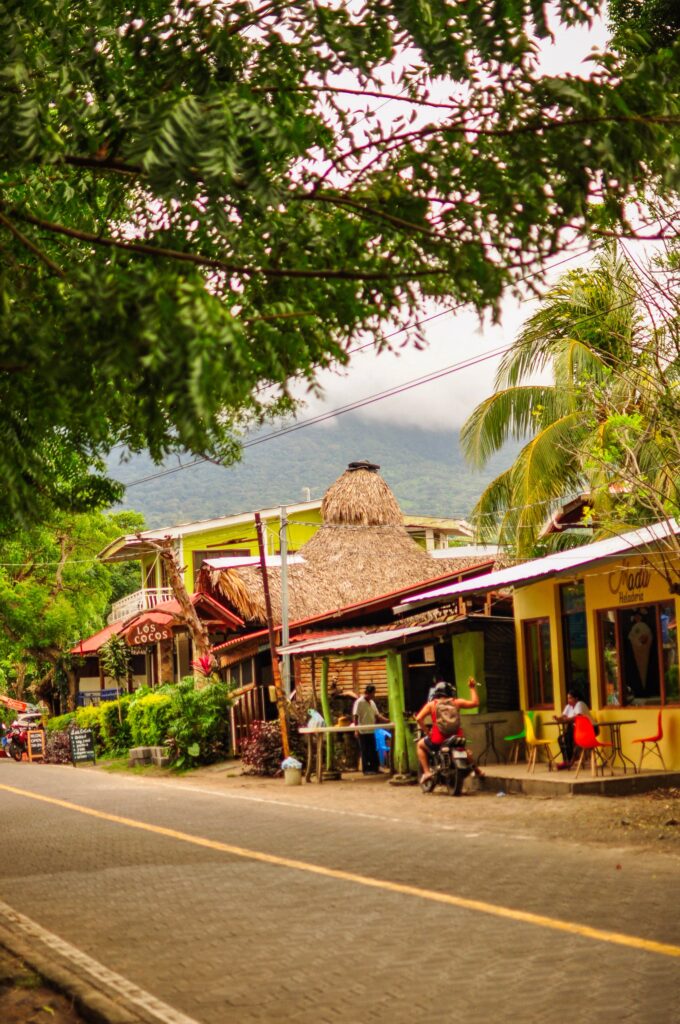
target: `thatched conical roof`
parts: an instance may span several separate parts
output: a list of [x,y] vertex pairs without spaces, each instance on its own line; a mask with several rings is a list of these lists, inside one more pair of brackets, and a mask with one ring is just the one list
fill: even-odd
[[[434,560],[408,535],[396,497],[378,473],[379,467],[369,463],[351,463],[348,468],[328,489],[321,504],[322,526],[298,552],[304,561],[288,567],[289,621],[303,620],[462,571],[479,562],[476,558]],[[267,621],[261,571],[259,565],[201,571],[198,587],[211,593],[252,625],[262,625]],[[279,567],[270,567],[268,571],[273,616],[276,623],[281,621],[281,581]]]

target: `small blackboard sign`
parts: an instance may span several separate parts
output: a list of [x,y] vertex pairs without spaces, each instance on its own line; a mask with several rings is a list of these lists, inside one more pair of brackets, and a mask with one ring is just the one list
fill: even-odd
[[30,729],[28,732],[28,753],[29,761],[43,760],[45,755],[45,732],[41,729]]
[[70,731],[70,736],[71,758],[74,766],[79,762],[96,761],[94,746],[94,738],[93,731],[90,729],[77,728]]

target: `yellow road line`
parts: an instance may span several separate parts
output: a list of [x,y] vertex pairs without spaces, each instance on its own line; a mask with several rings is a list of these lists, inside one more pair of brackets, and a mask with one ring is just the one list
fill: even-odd
[[672,957],[680,958],[680,946],[580,924],[491,903],[363,875],[238,846],[125,817],[93,809],[64,800],[46,796],[0,783],[0,790],[56,806],[85,815],[245,859],[372,888],[486,914],[603,942]]

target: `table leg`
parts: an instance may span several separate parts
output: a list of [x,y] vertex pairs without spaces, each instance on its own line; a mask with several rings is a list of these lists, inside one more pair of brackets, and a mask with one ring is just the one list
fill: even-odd
[[324,751],[324,738],[325,734],[319,733],[317,736],[317,779],[318,783],[322,783],[323,779]]
[[313,763],[313,748],[312,737],[309,733],[306,738],[307,740],[307,753],[305,775],[305,782],[309,782],[311,778]]

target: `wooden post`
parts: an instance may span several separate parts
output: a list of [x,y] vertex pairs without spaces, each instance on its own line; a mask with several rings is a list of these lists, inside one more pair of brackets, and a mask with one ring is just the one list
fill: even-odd
[[[322,714],[328,726],[333,726],[328,690],[328,681],[329,659],[326,655],[322,660],[321,686],[320,690]],[[326,739],[326,770],[329,772],[333,771],[334,755],[334,739],[331,734],[327,734]]]
[[[208,632],[206,627],[199,617],[183,580],[181,570],[177,562],[172,539],[169,535],[157,541],[144,538],[145,542],[160,552],[160,556],[170,587],[181,608],[181,617],[188,627],[193,644],[195,659],[207,658],[213,661],[213,657]],[[203,674],[195,674],[196,684],[205,685],[206,680]],[[137,534],[140,539],[142,534]]]
[[277,655],[266,562],[262,522],[259,512],[255,512],[254,516],[257,533],[259,554],[263,583],[268,630],[270,647],[272,674],[280,725],[284,758],[290,755],[290,747],[285,702]]

